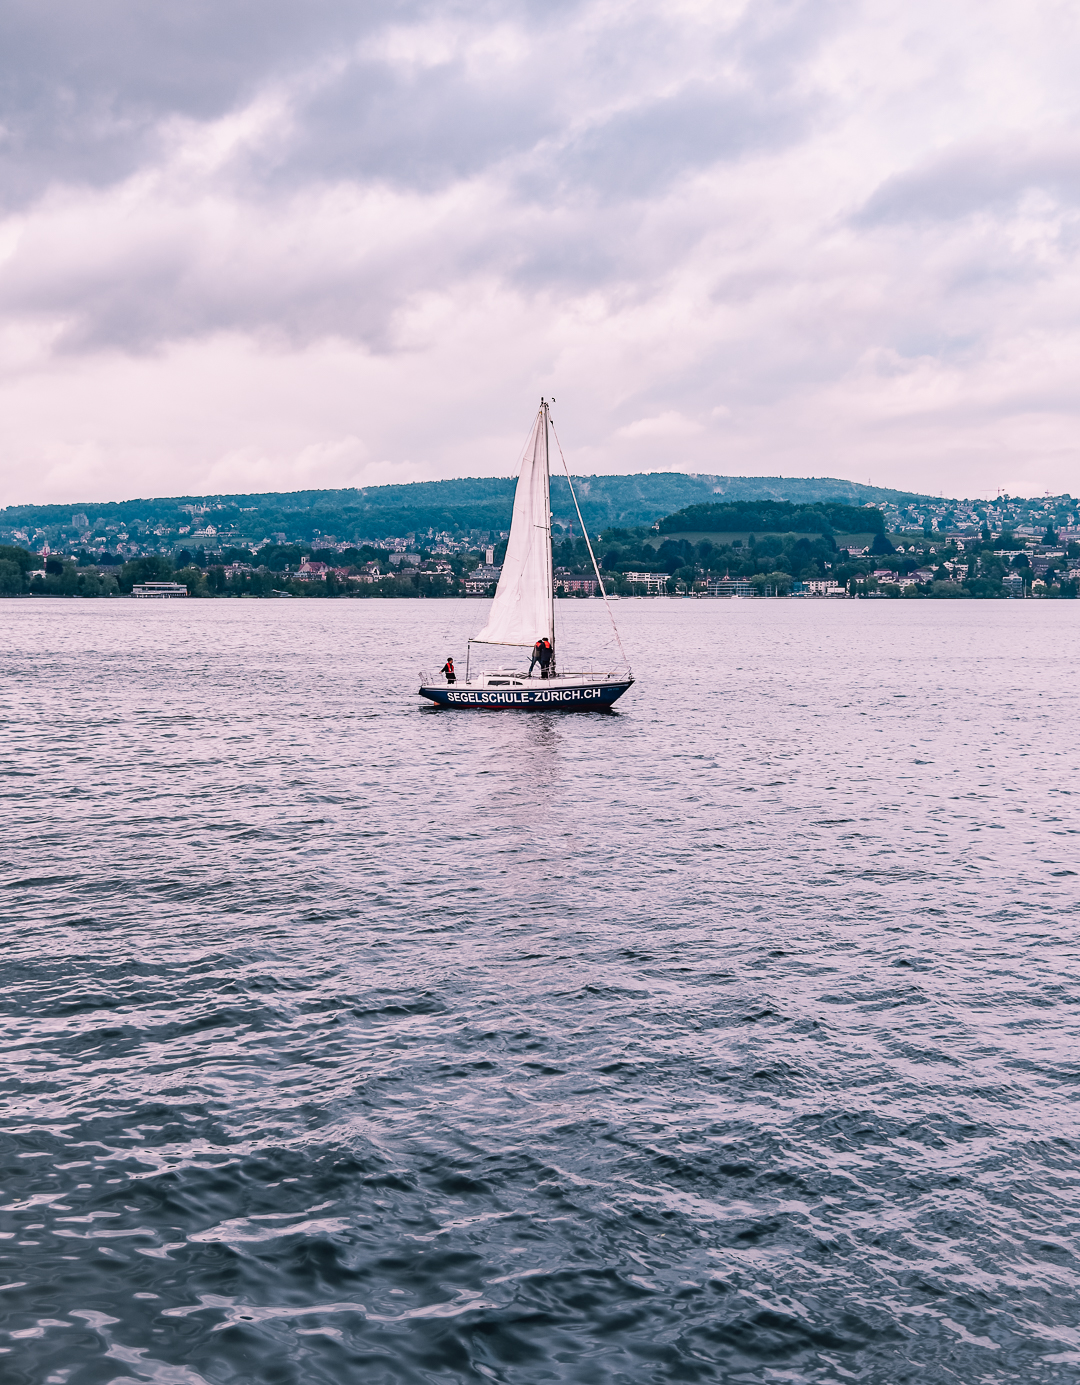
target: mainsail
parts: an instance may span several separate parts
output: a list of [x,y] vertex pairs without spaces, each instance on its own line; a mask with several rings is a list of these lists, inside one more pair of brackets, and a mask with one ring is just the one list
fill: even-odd
[[554,642],[547,404],[541,406],[525,452],[517,485],[510,534],[500,577],[486,626],[473,640],[479,643],[522,646],[531,646],[542,636]]

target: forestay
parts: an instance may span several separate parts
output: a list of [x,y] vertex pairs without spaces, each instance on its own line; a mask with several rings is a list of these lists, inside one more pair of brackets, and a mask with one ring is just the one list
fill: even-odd
[[504,645],[531,646],[543,636],[554,642],[551,539],[550,528],[549,473],[546,408],[541,408],[525,451],[516,491],[511,528],[504,562],[487,623],[473,642]]

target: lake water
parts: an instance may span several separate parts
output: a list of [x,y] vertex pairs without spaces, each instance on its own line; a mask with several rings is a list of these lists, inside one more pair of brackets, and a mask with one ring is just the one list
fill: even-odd
[[[417,672],[459,658],[484,606],[457,601],[108,602],[0,601],[3,1047],[0,1378],[8,1385],[546,1382],[1073,1382],[1079,1379],[1080,990],[1076,653],[1080,602],[623,602],[614,608],[639,681],[612,714],[440,712],[420,706]],[[608,641],[600,602],[560,602],[564,651]]]

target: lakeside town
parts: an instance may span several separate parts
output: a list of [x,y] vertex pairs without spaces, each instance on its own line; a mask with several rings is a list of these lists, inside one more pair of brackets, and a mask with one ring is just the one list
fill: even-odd
[[[648,524],[607,526],[593,540],[605,592],[619,597],[748,598],[1076,598],[1080,581],[1080,503],[1067,494],[1036,499],[999,496],[993,502],[905,497],[861,504],[762,500],[708,502],[683,507]],[[221,500],[175,506],[171,516],[152,513],[166,502],[128,502],[123,511],[142,505],[147,514],[116,514],[116,505],[46,516],[51,523],[0,524],[0,595],[92,597],[488,597],[499,579],[507,529],[427,528],[358,541],[311,526],[306,542],[281,529],[254,535],[258,506],[247,510]],[[564,518],[553,521],[554,589],[563,598],[597,598],[601,589],[580,527]]]

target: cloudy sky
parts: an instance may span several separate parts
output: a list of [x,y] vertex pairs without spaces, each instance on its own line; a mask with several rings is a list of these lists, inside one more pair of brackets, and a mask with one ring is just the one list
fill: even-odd
[[1080,7],[1068,0],[496,0],[182,0],[169,6],[137,0],[5,0],[0,26],[0,503],[362,484],[512,471],[541,392],[555,395],[560,433],[574,471],[830,475],[958,495],[1080,490],[1080,121]]

